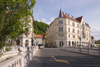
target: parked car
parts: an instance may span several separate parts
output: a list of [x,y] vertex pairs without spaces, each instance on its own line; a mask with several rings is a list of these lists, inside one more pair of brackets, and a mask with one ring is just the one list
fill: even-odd
[[38,44],[38,48],[41,49],[39,48],[44,48],[44,44]]

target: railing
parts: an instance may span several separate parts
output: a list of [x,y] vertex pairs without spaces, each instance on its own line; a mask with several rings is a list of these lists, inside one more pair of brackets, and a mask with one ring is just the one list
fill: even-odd
[[1,62],[0,65],[0,67],[27,67],[28,64],[37,50],[38,50],[38,46],[34,46],[32,47],[28,47],[26,52],[24,52],[22,47],[18,48],[19,52],[17,56],[14,56],[14,57]]
[[[9,58],[18,54],[19,51],[18,50],[19,47],[17,46],[11,46],[11,50],[7,52],[4,50],[9,47],[2,47],[4,48],[0,50],[0,61],[4,60],[5,59]],[[27,49],[27,48],[22,48],[24,49],[24,53]],[[1,55],[2,54],[4,55]]]
[[66,46],[68,47],[62,47],[62,49],[70,51],[83,53],[87,54],[100,56],[100,47],[88,47],[90,46],[86,47],[70,47]]

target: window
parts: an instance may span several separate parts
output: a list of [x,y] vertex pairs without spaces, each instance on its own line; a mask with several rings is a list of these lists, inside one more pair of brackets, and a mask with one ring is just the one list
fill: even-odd
[[73,33],[75,33],[75,29],[73,29]]
[[75,38],[75,35],[73,35],[73,38]]
[[79,34],[79,30],[77,30],[78,35]]
[[68,28],[68,32],[70,32],[70,28]]
[[59,24],[63,24],[63,20],[59,20]]
[[68,25],[70,25],[70,21],[68,19]]
[[61,24],[63,24],[63,21],[61,19]]
[[78,29],[79,28],[79,24],[77,24]]
[[70,38],[70,35],[67,37]]
[[73,21],[72,26],[75,26],[75,23]]
[[63,31],[63,27],[59,27],[59,32],[62,32]]

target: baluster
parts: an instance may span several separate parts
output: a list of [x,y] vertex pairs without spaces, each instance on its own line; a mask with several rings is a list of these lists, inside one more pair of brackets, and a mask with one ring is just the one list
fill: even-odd
[[98,51],[99,57],[100,55],[100,45]]

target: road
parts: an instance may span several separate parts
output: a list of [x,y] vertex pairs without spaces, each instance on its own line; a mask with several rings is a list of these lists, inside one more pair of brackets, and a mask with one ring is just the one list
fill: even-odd
[[29,64],[28,67],[100,67],[100,57],[96,57],[88,55],[77,53],[71,52],[64,50],[63,50],[59,48],[47,48],[43,49],[39,49],[37,53],[35,55],[32,60]]

